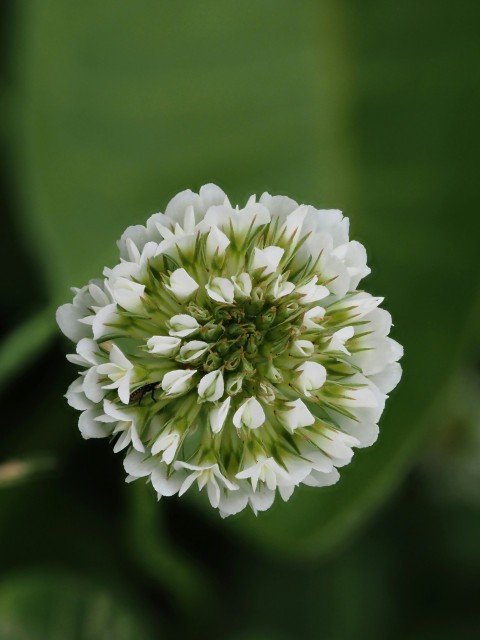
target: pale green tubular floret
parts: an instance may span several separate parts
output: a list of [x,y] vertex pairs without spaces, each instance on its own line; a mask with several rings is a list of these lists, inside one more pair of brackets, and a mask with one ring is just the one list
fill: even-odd
[[364,246],[348,239],[348,220],[338,211],[314,209],[281,196],[251,197],[244,208],[232,207],[223,191],[214,185],[205,185],[198,194],[186,190],[173,198],[164,212],[152,215],[145,226],[128,227],[119,242],[121,262],[81,290],[74,290],[74,301],[59,308],[56,318],[63,332],[77,344],[76,354],[67,357],[81,369],[66,394],[69,404],[82,412],[78,425],[84,438],[109,437],[115,441],[114,451],[126,450],[125,467],[129,480],[143,477],[150,480],[159,497],[185,493],[193,484],[206,489],[210,502],[224,517],[250,506],[255,512],[270,508],[277,490],[286,501],[297,485],[324,486],[337,482],[338,468],[350,461],[353,448],[373,444],[386,398],[400,380],[402,347],[389,337],[391,315],[378,307],[382,300],[357,289],[361,279],[369,273]]

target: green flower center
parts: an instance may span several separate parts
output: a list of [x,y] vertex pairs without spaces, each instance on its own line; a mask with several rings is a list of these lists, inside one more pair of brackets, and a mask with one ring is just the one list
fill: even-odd
[[[238,303],[231,307],[213,304],[200,308],[194,302],[187,306],[186,312],[193,316],[201,326],[192,338],[209,344],[208,349],[200,355],[194,362],[198,369],[207,373],[220,368],[224,376],[231,396],[242,388],[241,381],[252,383],[258,377],[268,376],[268,370],[273,361],[283,354],[288,352],[294,341],[301,334],[301,325],[304,313],[295,302],[280,304],[262,301],[253,302],[249,301],[244,304]],[[233,373],[237,384],[229,387],[228,382],[232,379]],[[270,381],[278,382],[278,378]]]

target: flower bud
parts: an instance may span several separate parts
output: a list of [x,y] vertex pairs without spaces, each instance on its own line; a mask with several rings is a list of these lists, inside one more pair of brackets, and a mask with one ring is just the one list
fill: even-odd
[[206,291],[211,299],[217,302],[228,304],[233,303],[234,297],[234,287],[231,281],[225,278],[219,277],[214,277],[210,284],[205,286]]
[[213,433],[219,433],[222,429],[229,411],[231,401],[231,397],[229,396],[219,405],[212,408],[209,414],[210,425]]
[[272,325],[277,315],[277,311],[276,307],[271,307],[270,310],[258,317],[256,322],[258,329],[266,329]]
[[268,246],[263,249],[255,248],[252,265],[252,270],[261,269],[262,271],[262,275],[265,276],[273,273],[276,271],[284,253],[284,249],[276,246]]
[[224,257],[226,249],[230,243],[229,238],[215,225],[213,225],[208,233],[206,243],[206,256],[209,261],[213,260],[217,262]]
[[186,393],[193,385],[191,378],[196,374],[196,369],[179,369],[166,373],[163,378],[161,385],[167,396],[180,395]]
[[208,355],[203,365],[204,370],[208,372],[213,371],[219,368],[222,364],[223,360],[218,354],[212,352],[208,354]]
[[305,427],[314,424],[315,419],[305,404],[301,399],[297,399],[297,400],[285,403],[284,410],[280,411],[278,415],[281,422],[291,432],[300,427]]
[[260,427],[265,421],[265,414],[263,408],[256,398],[250,397],[238,408],[233,417],[233,423],[237,429],[242,427],[254,430]]
[[226,386],[226,392],[231,396],[235,395],[241,392],[243,383],[244,375],[243,373],[236,373],[236,374],[228,376]]
[[233,354],[229,356],[225,363],[225,369],[228,371],[232,371],[238,368],[242,362],[242,358],[240,350],[236,350]]
[[307,361],[298,367],[297,370],[298,376],[294,383],[295,388],[308,397],[312,396],[311,392],[320,389],[326,381],[326,370],[324,366],[318,363],[310,361]]
[[283,377],[279,369],[270,362],[266,368],[265,367],[264,373],[265,377],[271,382],[275,384],[283,382]]
[[214,402],[221,398],[224,392],[224,382],[222,374],[220,370],[216,370],[205,375],[200,381],[198,388],[198,394],[200,398],[206,401]]
[[312,356],[315,350],[314,346],[312,342],[308,340],[295,340],[290,350],[290,354],[294,356],[303,358]]
[[237,276],[232,276],[231,280],[232,280],[234,287],[234,292],[235,298],[241,300],[249,297],[251,293],[252,289],[252,283],[250,275],[247,273],[242,273]]
[[305,313],[303,321],[304,326],[308,329],[312,329],[314,330],[323,328],[319,321],[322,321],[325,315],[325,309],[319,306],[315,306],[307,311]]
[[176,337],[166,336],[152,336],[147,342],[147,347],[150,353],[167,357],[174,355],[178,350],[181,343],[181,339]]
[[143,298],[145,286],[124,277],[116,277],[111,286],[113,298],[121,307],[135,314],[143,313],[141,312],[144,311]]
[[170,277],[170,284],[165,286],[175,297],[178,301],[183,302],[190,298],[199,287],[195,280],[190,276],[184,268],[180,268],[173,272]]
[[334,333],[333,333],[329,344],[326,350],[327,352],[333,351],[342,352],[346,354],[346,355],[350,355],[350,353],[345,346],[345,342],[346,342],[353,337],[355,332],[353,326],[348,326],[340,329]]
[[318,276],[315,275],[308,283],[300,287],[296,287],[296,293],[301,295],[299,300],[300,304],[309,304],[315,302],[324,298],[328,296],[330,292],[325,286],[321,285],[317,285]]
[[192,362],[197,360],[206,352],[209,347],[208,343],[196,340],[185,343],[180,349],[179,358],[184,362]]
[[279,275],[272,283],[269,288],[269,295],[275,300],[283,297],[292,293],[295,289],[295,284],[284,280],[283,276]]
[[209,323],[203,326],[200,334],[207,340],[211,342],[215,341],[221,336],[224,331],[222,326],[213,323]]
[[180,314],[171,317],[169,323],[169,332],[170,336],[185,337],[195,332],[200,326],[196,319],[190,315],[184,314]]
[[206,309],[193,302],[189,302],[186,308],[187,313],[189,314],[198,321],[202,321],[205,322],[211,319],[211,313]]
[[278,322],[282,322],[291,316],[296,313],[299,307],[298,303],[292,301],[286,305],[282,304],[279,308],[277,314],[277,318]]
[[173,422],[163,430],[152,446],[151,451],[152,455],[157,455],[161,452],[163,452],[162,459],[166,464],[170,464],[173,460],[178,449],[180,442],[181,434],[179,430],[174,428],[174,422]]

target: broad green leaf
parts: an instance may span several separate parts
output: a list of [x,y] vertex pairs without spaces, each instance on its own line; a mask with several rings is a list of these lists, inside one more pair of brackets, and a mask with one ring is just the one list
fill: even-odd
[[[471,228],[474,214],[468,206],[477,182],[473,171],[459,178],[446,159],[470,136],[478,105],[460,81],[455,94],[433,64],[429,48],[442,55],[447,19],[432,30],[432,15],[422,11],[414,22],[408,10],[395,7],[395,24],[383,29],[391,21],[390,3],[365,3],[366,17],[348,2],[249,1],[240,3],[195,2],[173,3],[142,0],[132,3],[88,1],[74,5],[52,0],[23,4],[18,34],[21,109],[18,122],[18,169],[25,182],[24,225],[44,267],[54,300],[67,300],[69,285],[80,285],[116,259],[114,240],[128,224],[141,222],[178,190],[215,180],[236,199],[267,189],[322,206],[343,208],[353,219],[353,234],[366,244],[374,274],[365,283],[373,293],[386,296],[397,326],[397,337],[406,347],[404,379],[388,406],[378,444],[357,454],[336,487],[320,490],[300,489],[286,506],[279,501],[271,511],[256,518],[244,514],[218,527],[284,554],[317,555],[340,543],[397,484],[432,432],[430,406],[456,366],[465,325],[478,279],[477,239]],[[463,50],[450,52],[449,64],[463,64]],[[408,48],[404,38],[391,38],[394,31],[410,34]],[[429,90],[425,92],[425,69],[430,69]],[[426,37],[433,38],[430,48],[423,46]]]
[[157,628],[154,637],[148,630],[138,614],[132,613],[130,604],[118,598],[118,594],[113,593],[82,578],[62,573],[45,573],[38,572],[17,574],[4,579],[0,584],[0,637],[4,640],[101,640],[149,640],[162,638]]
[[340,99],[344,94],[342,35],[336,2],[295,4],[273,0],[221,3],[212,0],[177,3],[142,0],[132,3],[86,1],[73,5],[55,0],[38,3],[25,2],[19,14],[18,69],[20,76],[20,136],[18,167],[26,181],[23,191],[26,228],[42,262],[55,300],[67,300],[70,286],[78,286],[99,275],[105,264],[116,260],[115,240],[127,225],[144,221],[152,211],[161,209],[176,191],[215,180],[236,199],[267,189],[295,194],[303,199],[320,198],[331,201],[340,192],[343,205],[351,186],[348,141],[344,134],[345,113]]

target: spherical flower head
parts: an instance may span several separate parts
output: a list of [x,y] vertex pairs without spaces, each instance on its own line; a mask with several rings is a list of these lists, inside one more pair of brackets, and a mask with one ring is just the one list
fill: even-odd
[[222,189],[208,184],[197,194],[186,190],[173,198],[163,213],[153,214],[144,226],[129,227],[118,242],[121,262],[75,293],[73,302],[60,307],[56,316],[61,329],[76,345],[76,353],[67,358],[79,367],[79,376],[66,392],[69,404],[80,411],[79,428],[85,438],[114,437],[114,451],[124,451],[127,480],[148,477],[159,497],[185,494],[192,486],[206,491],[210,502],[224,517],[250,506],[255,513],[270,508],[277,492],[286,501],[297,485],[326,486],[338,481],[338,468],[350,462],[353,447],[370,446],[375,440],[386,397],[400,380],[402,347],[389,337],[391,315],[379,307],[382,300],[358,289],[359,282],[369,273],[364,246],[349,240],[348,220],[337,210],[318,210],[281,196],[251,197],[244,208],[232,206]]

